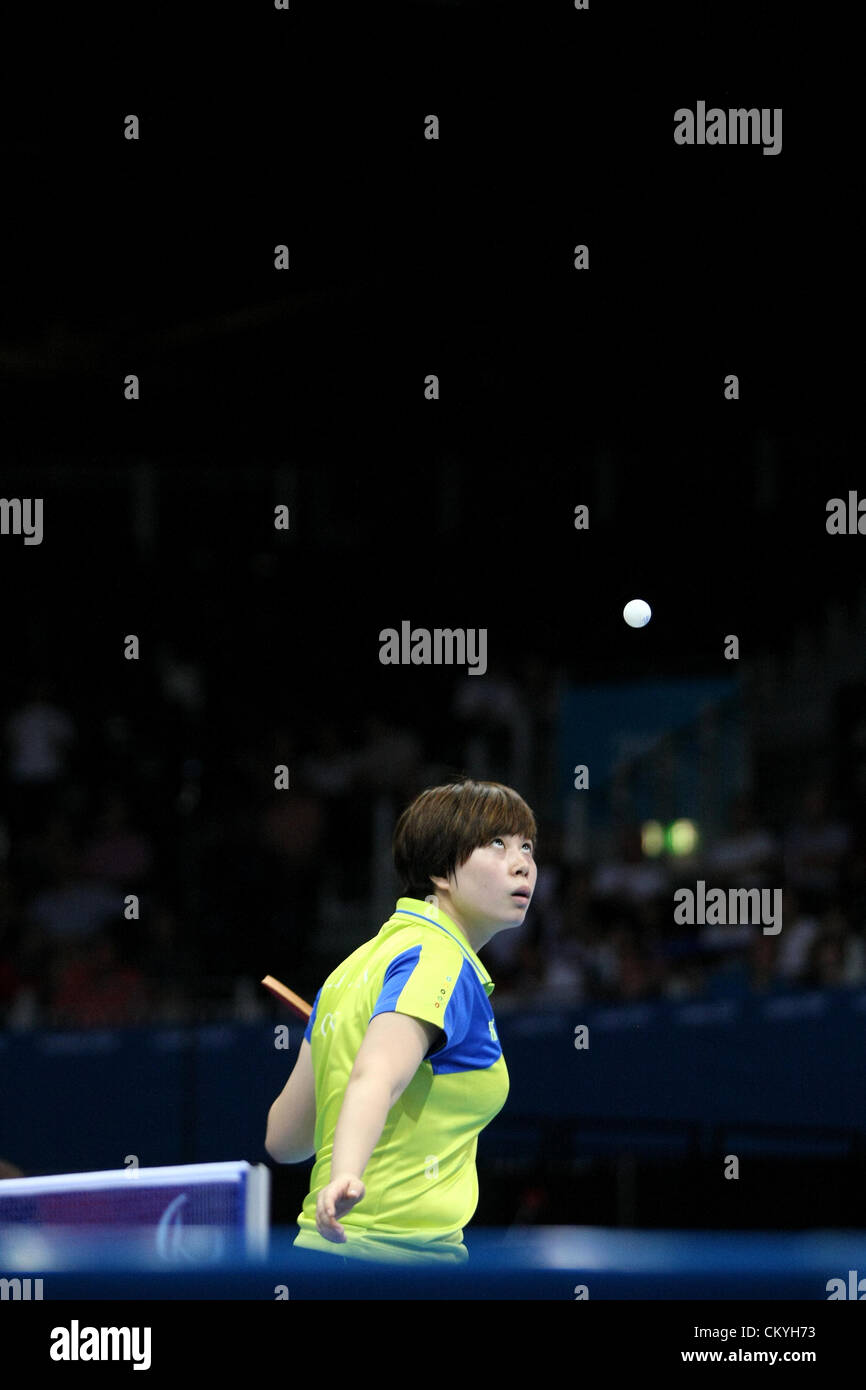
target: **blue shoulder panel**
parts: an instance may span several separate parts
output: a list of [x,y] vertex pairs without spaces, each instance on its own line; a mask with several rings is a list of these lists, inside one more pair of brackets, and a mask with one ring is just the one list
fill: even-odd
[[316,995],[310,1017],[304,1033],[304,1039],[310,1044],[311,1038],[313,1028],[317,1014],[318,1005],[322,989],[320,988]]
[[418,944],[405,950],[391,960],[386,970],[381,991],[374,1006],[371,1019],[381,1013],[392,1011],[398,998],[412,974],[420,959],[422,947]]
[[434,1053],[429,1058],[434,1073],[450,1073],[488,1068],[494,1064],[502,1054],[488,997],[471,964],[465,960],[454,991],[448,1002],[443,1021],[447,1041],[440,1051]]

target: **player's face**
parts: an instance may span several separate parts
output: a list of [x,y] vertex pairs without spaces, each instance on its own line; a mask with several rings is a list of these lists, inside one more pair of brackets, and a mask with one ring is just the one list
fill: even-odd
[[464,865],[460,865],[448,881],[448,905],[443,902],[446,912],[449,904],[458,923],[474,932],[497,931],[522,924],[535,887],[537,873],[532,842],[516,834],[494,836],[490,842],[475,849]]

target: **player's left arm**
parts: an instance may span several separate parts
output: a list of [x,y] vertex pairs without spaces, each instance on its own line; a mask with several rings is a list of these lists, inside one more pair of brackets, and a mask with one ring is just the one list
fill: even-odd
[[315,1133],[316,1111],[315,1086],[310,1043],[303,1039],[295,1066],[284,1088],[269,1110],[264,1149],[279,1163],[297,1163],[312,1157],[315,1152]]

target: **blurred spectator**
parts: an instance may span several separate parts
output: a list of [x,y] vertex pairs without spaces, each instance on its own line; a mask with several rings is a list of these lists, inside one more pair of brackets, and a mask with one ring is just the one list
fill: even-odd
[[807,972],[811,948],[818,931],[818,918],[802,912],[798,896],[794,890],[786,887],[783,891],[782,902],[782,930],[779,936],[779,947],[777,966],[780,978],[793,982],[801,979]]
[[840,866],[852,840],[849,827],[831,818],[828,811],[828,795],[823,783],[817,782],[809,787],[803,798],[801,816],[784,838],[785,882],[797,891],[806,910],[820,910],[828,905],[840,886]]
[[11,917],[11,904],[8,883],[4,875],[0,875],[0,1022],[5,1018],[23,983],[17,957],[17,944],[13,939],[13,927]]
[[121,928],[101,932],[89,940],[68,946],[56,960],[50,1006],[52,1022],[57,1026],[78,1027],[110,1027],[144,1023],[149,1019],[149,994],[144,974],[129,960],[127,951],[121,950]]
[[73,871],[79,861],[75,835],[69,815],[59,808],[49,809],[44,826],[38,831],[22,835],[16,846],[14,860],[16,880],[20,888],[25,891],[36,891]]
[[495,780],[514,786],[524,786],[531,759],[530,715],[526,700],[517,682],[492,661],[483,676],[467,674],[459,679],[450,712],[463,730],[463,764],[470,776]]
[[[538,923],[538,950],[546,997],[551,1001],[577,1002],[585,997],[588,986],[584,935],[590,923],[589,898],[589,876],[584,866],[567,870],[562,861],[561,833],[546,826],[540,837],[542,845],[537,881],[530,912]],[[488,944],[492,947],[507,934],[501,933]]]
[[771,992],[777,989],[781,984],[776,967],[779,949],[779,937],[772,935],[765,935],[762,929],[756,929],[748,954],[749,984],[753,993]]
[[712,885],[724,887],[733,886],[746,888],[780,886],[780,846],[776,838],[765,828],[758,825],[752,804],[747,797],[738,797],[732,803],[729,816],[729,831],[706,851],[704,862],[707,878],[712,880]]
[[338,723],[326,718],[312,736],[313,751],[300,764],[308,789],[320,796],[325,818],[325,826],[323,835],[324,851],[330,864],[329,877],[334,891],[343,898],[357,897],[356,867],[360,857],[369,856],[370,845],[367,830],[362,831],[364,850],[346,855],[358,833],[351,796],[355,766],[354,755],[342,740]]
[[621,829],[619,853],[601,862],[593,876],[591,886],[594,897],[601,900],[608,899],[615,906],[629,906],[663,894],[669,886],[669,875],[660,863],[647,860],[643,853],[640,826],[630,825]]
[[701,962],[694,957],[669,964],[663,987],[664,996],[674,1001],[695,999],[701,997],[706,991],[707,973]]
[[628,921],[613,919],[607,926],[595,922],[587,932],[583,943],[589,978],[591,982],[591,998],[603,1000],[612,1000],[617,997],[619,978],[619,941],[616,932],[628,929]]
[[28,920],[39,929],[46,943],[82,938],[95,934],[108,921],[119,917],[123,909],[123,893],[116,887],[112,887],[101,880],[86,877],[73,870],[66,874],[59,886],[45,888],[33,898],[27,911]]
[[275,910],[271,940],[262,947],[266,953],[279,952],[284,959],[287,953],[295,972],[302,970],[308,958],[316,924],[320,875],[326,870],[324,851],[325,816],[321,799],[306,788],[304,772],[300,770],[291,780],[291,790],[276,793],[259,815],[259,846],[270,855],[275,870],[272,906]]
[[703,951],[719,953],[720,956],[727,957],[747,949],[751,943],[753,934],[753,925],[748,921],[703,924],[695,928],[699,945]]
[[14,918],[14,898],[9,878],[5,872],[0,871],[0,1022],[6,1022],[9,1012],[23,984],[19,959],[20,946],[18,925]]
[[157,662],[161,692],[166,704],[176,707],[191,716],[199,715],[205,704],[204,676],[200,666],[191,661],[181,659],[168,644],[164,643],[158,649]]
[[4,761],[10,828],[14,833],[39,827],[68,770],[68,753],[76,738],[75,724],[69,713],[54,702],[52,681],[41,677],[29,681],[26,700],[6,721],[4,736],[8,754]]
[[713,998],[742,998],[749,994],[774,993],[784,988],[784,982],[780,980],[776,967],[778,951],[778,940],[776,936],[765,936],[761,927],[752,925],[741,929],[748,934],[747,946],[725,956],[721,963],[716,965],[708,976],[706,994]]
[[0,1180],[18,1178],[25,1176],[24,1172],[14,1164],[0,1156]]
[[626,1001],[645,999],[658,995],[662,987],[664,967],[654,943],[641,941],[633,925],[623,922],[616,925],[611,935],[615,961],[613,977],[613,997]]
[[178,912],[171,904],[156,900],[140,925],[140,946],[137,953],[137,963],[148,983],[154,1021],[165,1022],[188,1021],[201,965],[195,949],[195,944],[189,935],[181,932]]
[[[389,835],[398,811],[414,792],[423,748],[417,736],[397,723],[369,713],[362,720],[363,744],[351,752],[334,753],[325,769],[331,773],[342,772],[346,777],[342,795],[331,802],[328,815],[328,853],[332,866],[333,887],[346,900],[369,900],[372,884],[373,825],[377,804],[383,796],[393,803],[388,813]],[[305,770],[312,783],[320,769],[308,761]]]
[[146,878],[151,868],[153,856],[150,843],[142,833],[132,828],[129,822],[129,806],[125,796],[120,790],[109,790],[104,793],[102,808],[97,816],[95,833],[84,848],[81,867],[84,875],[133,888]]
[[75,726],[68,712],[52,702],[53,688],[49,680],[39,678],[29,682],[27,699],[7,720],[5,732],[9,753],[7,773],[10,781],[20,787],[50,785],[63,777],[66,771],[67,750],[76,738]]
[[293,872],[303,869],[312,873],[316,867],[324,828],[324,814],[320,800],[305,790],[302,777],[292,779],[291,790],[286,793],[275,793],[274,798],[259,814],[259,830],[261,843],[281,860],[286,867]]
[[367,715],[363,721],[364,743],[353,759],[353,774],[357,786],[375,792],[391,792],[401,800],[409,798],[412,794],[423,749],[418,737],[407,729],[376,715]]
[[818,931],[811,946],[804,983],[819,988],[861,985],[866,975],[866,952],[862,938],[853,932],[843,914],[836,909],[830,909],[821,918]]
[[313,752],[304,759],[303,768],[307,783],[311,790],[316,791],[326,798],[338,798],[347,792],[351,785],[354,768],[353,757],[341,740],[339,728],[335,721],[327,719],[320,724],[313,737]]
[[556,796],[554,760],[547,756],[547,752],[554,744],[560,708],[563,677],[559,671],[549,666],[539,658],[530,654],[521,672],[521,682],[525,704],[528,711],[528,724],[530,735],[527,745],[526,765],[522,770],[522,779],[514,782],[531,806],[538,807],[552,805]]
[[853,846],[841,867],[841,876],[840,903],[854,929],[862,931],[866,929],[866,846],[861,839],[859,843]]

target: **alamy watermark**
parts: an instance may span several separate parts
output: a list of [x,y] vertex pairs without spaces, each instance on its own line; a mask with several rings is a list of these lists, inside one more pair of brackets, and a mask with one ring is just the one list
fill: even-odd
[[848,1270],[847,1281],[841,1277],[837,1277],[829,1279],[825,1286],[829,1301],[842,1300],[866,1301],[866,1277],[860,1277],[858,1270]]
[[731,145],[762,144],[764,155],[777,155],[782,150],[782,108],[723,109],[712,107],[708,110],[705,101],[698,101],[694,112],[689,108],[679,108],[674,114],[675,125],[674,140],[679,145]]
[[[0,534],[24,535],[24,545],[38,545],[42,543],[43,533],[43,499],[39,498],[8,499],[0,497]],[[35,522],[32,514],[35,510]]]
[[382,629],[379,634],[380,643],[379,660],[385,665],[468,665],[468,674],[481,675],[487,671],[487,629],[412,629],[410,621],[403,621],[399,632],[395,629]]
[[60,1325],[51,1330],[52,1343],[49,1349],[50,1358],[55,1361],[132,1361],[134,1371],[151,1369],[151,1327],[107,1326],[81,1326],[78,1319],[72,1319],[69,1327]]
[[732,888],[726,891],[720,888],[712,888],[707,892],[705,880],[698,880],[694,891],[690,888],[679,888],[674,893],[674,900],[678,905],[674,911],[674,921],[680,925],[763,925],[763,934],[775,935],[780,932],[782,925],[782,889]]
[[847,500],[838,497],[829,499],[826,504],[827,517],[825,525],[827,533],[832,535],[847,534],[851,535],[866,534],[866,498],[860,500],[856,490],[849,490]]
[[3,1277],[0,1280],[0,1301],[41,1301],[43,1297],[43,1281],[41,1277],[36,1279],[15,1277],[11,1278]]

